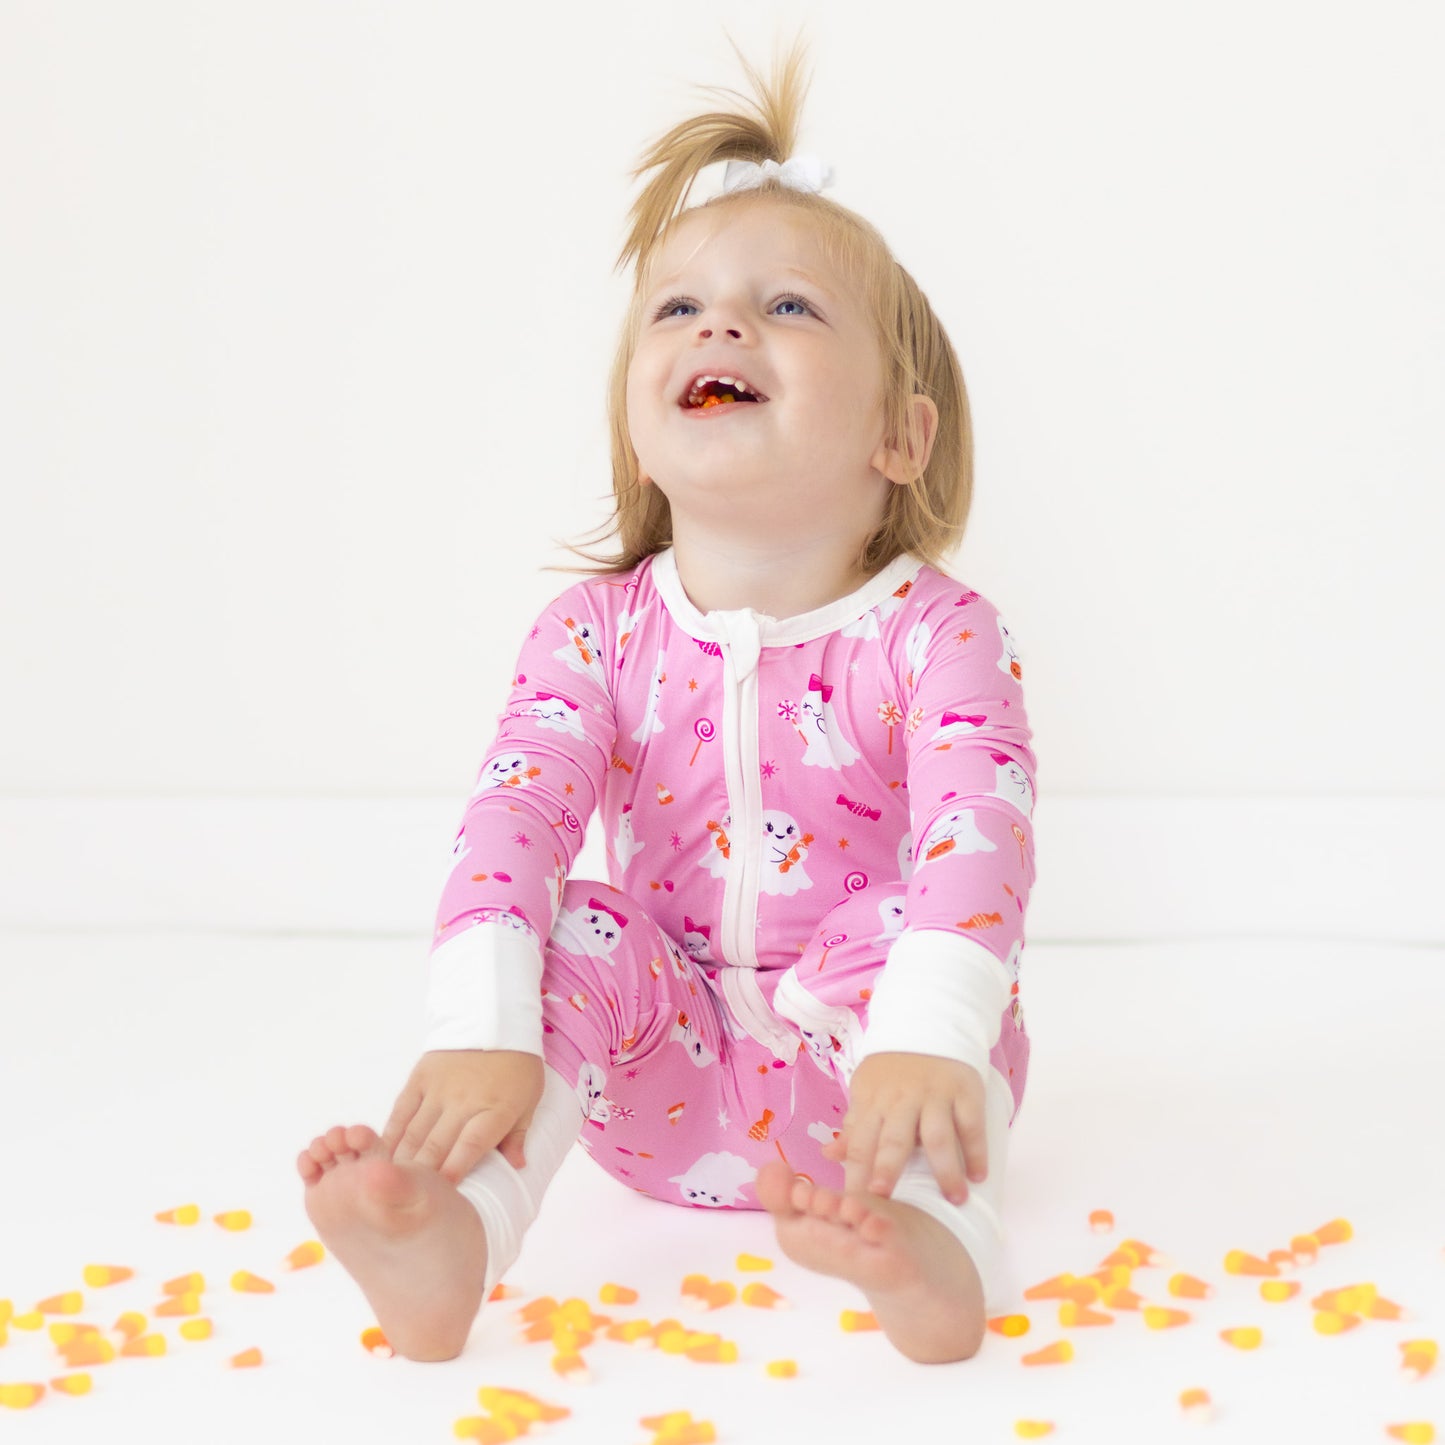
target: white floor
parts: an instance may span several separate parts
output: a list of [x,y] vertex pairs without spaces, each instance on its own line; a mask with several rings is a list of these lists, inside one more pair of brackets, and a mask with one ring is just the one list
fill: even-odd
[[[134,1280],[86,1295],[81,1319],[108,1328],[123,1309],[151,1313],[164,1279],[195,1269],[207,1275],[214,1339],[188,1344],[166,1320],[167,1355],[94,1367],[89,1397],[49,1393],[34,1409],[0,1415],[7,1439],[237,1442],[315,1440],[442,1445],[487,1384],[524,1389],[573,1410],[552,1439],[629,1444],[652,1439],[640,1417],[680,1409],[714,1423],[719,1442],[910,1439],[1012,1440],[1017,1419],[1052,1420],[1061,1443],[1194,1439],[1176,1400],[1188,1386],[1210,1390],[1217,1441],[1384,1441],[1386,1424],[1431,1419],[1445,1436],[1445,1366],[1419,1385],[1400,1379],[1398,1340],[1445,1334],[1445,1049],[1445,948],[1277,942],[1029,946],[1023,992],[1034,1052],[1027,1099],[1014,1132],[1006,1207],[1018,1285],[1094,1268],[1117,1238],[1141,1237],[1217,1288],[1185,1328],[1155,1332],[1123,1312],[1112,1327],[1061,1329],[1053,1305],[1017,1302],[1033,1326],[1021,1340],[992,1335],[974,1361],[940,1368],[907,1364],[876,1334],[844,1334],[838,1312],[864,1303],[847,1285],[801,1272],[774,1251],[765,1215],[687,1211],[630,1194],[573,1151],[510,1279],[528,1293],[590,1298],[606,1280],[638,1288],[641,1299],[613,1316],[689,1317],[676,1287],[689,1271],[742,1281],[733,1261],[744,1250],[777,1258],[770,1280],[796,1307],[773,1314],[733,1304],[698,1325],[738,1342],[739,1363],[710,1366],[601,1339],[588,1349],[591,1384],[558,1381],[546,1347],[516,1342],[510,1302],[486,1308],[461,1359],[431,1366],[369,1357],[357,1340],[371,1320],[361,1295],[335,1262],[287,1275],[279,1261],[311,1233],[293,1160],[310,1137],[336,1121],[383,1123],[419,1038],[423,955],[411,940],[0,932],[0,1122],[0,1294],[21,1314],[44,1296],[80,1288],[86,1263],[128,1264]],[[1355,1240],[1325,1250],[1291,1303],[1264,1304],[1254,1283],[1222,1271],[1228,1249],[1262,1254],[1339,1215],[1353,1222]],[[1312,1330],[1311,1295],[1364,1280],[1416,1314],[1410,1323],[1373,1321],[1329,1339]],[[0,1383],[50,1380],[63,1369],[46,1335],[12,1328],[0,1355]],[[1077,1351],[1069,1365],[1023,1368],[1019,1356],[1067,1335]],[[241,1267],[275,1280],[274,1296],[237,1295],[226,1282]],[[1245,1354],[1220,1341],[1220,1329],[1254,1324],[1264,1328],[1264,1346]],[[153,1222],[156,1210],[197,1202],[204,1221],[190,1230]],[[1134,1286],[1153,1302],[1170,1303],[1164,1270],[1139,1270]],[[227,1234],[209,1216],[236,1207],[253,1212],[250,1231]],[[259,1370],[227,1371],[224,1359],[254,1344],[266,1357]],[[1113,1237],[1091,1233],[1087,1214],[1103,1206],[1118,1219]],[[799,1362],[797,1379],[769,1379],[762,1364],[785,1356]]]

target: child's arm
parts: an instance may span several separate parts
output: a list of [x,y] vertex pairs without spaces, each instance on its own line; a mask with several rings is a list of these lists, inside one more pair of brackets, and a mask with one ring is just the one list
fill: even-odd
[[967,1199],[967,1182],[982,1183],[987,1174],[987,1144],[985,1126],[985,1085],[977,1069],[943,1057],[900,1052],[870,1054],[859,1063],[850,1080],[848,1110],[837,1139],[823,1149],[824,1155],[844,1165],[846,1190],[890,1196],[912,1151],[921,1144],[945,1197],[957,1205]]
[[913,869],[904,906],[905,925],[874,985],[867,1025],[850,1085],[848,1120],[834,1147],[850,1173],[850,1186],[890,1192],[910,1152],[921,1143],[946,1194],[966,1194],[965,1174],[981,1183],[986,1170],[985,1082],[1001,1029],[1021,1026],[1012,1008],[1024,935],[1024,916],[1034,876],[1032,820],[1035,763],[1021,685],[1022,669],[1012,640],[992,603],[960,586],[957,593],[938,592],[914,616],[906,642],[911,666],[906,678],[908,789],[913,829]]
[[534,1054],[512,1051],[457,1050],[425,1053],[398,1098],[381,1138],[394,1162],[432,1166],[455,1184],[495,1147],[516,1169],[524,1166],[523,1140],[543,1090],[543,1060]]

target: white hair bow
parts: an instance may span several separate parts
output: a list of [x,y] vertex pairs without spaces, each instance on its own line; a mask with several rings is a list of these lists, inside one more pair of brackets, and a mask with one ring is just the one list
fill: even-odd
[[780,164],[770,159],[760,163],[744,160],[731,160],[727,163],[722,190],[722,194],[759,187],[768,177],[775,177],[784,185],[804,191],[817,192],[830,184],[833,178],[832,170],[820,157],[809,155],[795,156]]

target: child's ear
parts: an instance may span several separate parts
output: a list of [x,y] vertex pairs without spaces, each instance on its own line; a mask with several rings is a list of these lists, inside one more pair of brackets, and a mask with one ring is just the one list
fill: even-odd
[[886,478],[896,484],[906,484],[924,471],[930,457],[938,426],[938,410],[932,399],[922,393],[911,396],[906,414],[907,435],[903,449],[881,444],[871,461],[872,465]]

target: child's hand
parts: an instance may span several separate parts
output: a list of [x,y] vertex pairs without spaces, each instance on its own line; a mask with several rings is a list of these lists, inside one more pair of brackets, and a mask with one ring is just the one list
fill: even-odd
[[839,1137],[823,1149],[824,1156],[844,1164],[846,1191],[864,1191],[886,1197],[891,1194],[912,1151],[921,1143],[944,1195],[955,1204],[967,1199],[967,1179],[980,1184],[987,1174],[985,1082],[973,1067],[938,1056],[898,1052],[870,1055],[861,1062],[852,1075],[848,1110]]
[[395,1163],[411,1162],[432,1167],[455,1184],[495,1147],[516,1169],[524,1166],[523,1139],[544,1088],[543,1060],[532,1054],[515,1051],[449,1050],[424,1053],[398,1098],[381,1139]]

